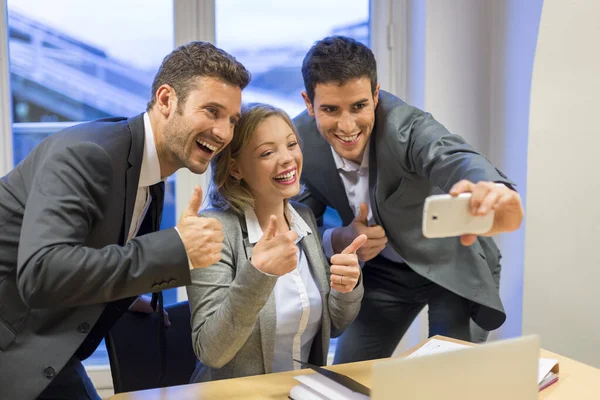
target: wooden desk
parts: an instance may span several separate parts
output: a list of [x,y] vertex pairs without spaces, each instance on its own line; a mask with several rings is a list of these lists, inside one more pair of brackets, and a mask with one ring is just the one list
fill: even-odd
[[[288,372],[232,379],[196,384],[128,393],[115,395],[112,399],[117,400],[164,400],[239,399],[286,399],[292,387],[300,383],[292,377],[302,374],[314,372],[310,370]],[[560,366],[559,381],[541,392],[539,398],[546,400],[600,400],[600,370],[548,351],[542,350],[540,356],[558,359]],[[331,366],[330,369],[347,375],[366,386],[371,388],[371,378],[372,364],[377,361],[365,361],[361,362]]]

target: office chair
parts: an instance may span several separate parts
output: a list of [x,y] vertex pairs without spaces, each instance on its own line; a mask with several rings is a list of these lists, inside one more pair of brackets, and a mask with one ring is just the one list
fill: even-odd
[[165,328],[160,311],[148,314],[127,311],[106,336],[106,344],[110,362],[115,394],[119,393],[185,384],[188,384],[196,365],[196,358],[192,346],[189,305],[187,301],[164,307],[168,313],[171,325]]

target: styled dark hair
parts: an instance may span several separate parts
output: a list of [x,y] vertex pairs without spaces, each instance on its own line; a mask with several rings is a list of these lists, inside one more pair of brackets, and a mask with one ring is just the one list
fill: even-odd
[[305,56],[302,66],[302,73],[306,92],[311,102],[314,102],[315,89],[318,84],[337,83],[341,85],[352,79],[366,77],[370,78],[372,91],[374,95],[377,84],[377,74],[376,61],[373,53],[366,45],[349,37],[341,36],[329,36],[315,43]]
[[173,88],[179,100],[180,107],[185,102],[189,93],[194,87],[194,79],[200,77],[207,77],[216,78],[243,89],[250,83],[251,74],[241,63],[228,53],[207,42],[194,41],[177,48],[165,57],[153,81],[151,99],[146,106],[149,111],[156,101],[156,92],[162,85],[167,84]]

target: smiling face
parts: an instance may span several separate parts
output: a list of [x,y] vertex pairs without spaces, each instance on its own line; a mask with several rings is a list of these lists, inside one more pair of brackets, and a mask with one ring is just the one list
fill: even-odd
[[[194,173],[199,174],[204,173],[213,156],[219,152],[230,143],[233,135],[233,129],[239,117],[241,106],[241,88],[210,77],[200,77],[196,79],[195,89],[190,90],[184,103],[178,103],[176,96],[171,95],[171,103],[164,126],[163,133],[157,141],[162,150],[161,165],[161,175],[166,176],[184,166]],[[162,100],[159,92],[158,101]],[[171,89],[167,86],[166,90]]]
[[300,189],[300,180],[303,159],[298,139],[292,128],[283,118],[273,115],[262,121],[253,133],[249,142],[240,152],[238,157],[232,161],[232,175],[244,180],[256,202],[279,203],[298,194]]
[[371,80],[367,77],[363,77],[350,80],[340,85],[336,82],[316,85],[314,99],[312,104],[307,94],[303,91],[303,96],[307,107],[308,113],[315,118],[319,131],[323,137],[341,157],[360,164],[369,138],[372,132],[375,121],[375,111],[378,101],[379,85],[375,88],[375,93],[372,92]]

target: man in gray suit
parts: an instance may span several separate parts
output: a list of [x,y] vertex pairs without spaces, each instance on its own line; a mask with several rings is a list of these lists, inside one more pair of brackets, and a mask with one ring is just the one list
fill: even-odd
[[345,226],[324,231],[323,242],[327,255],[338,253],[362,232],[370,238],[357,254],[364,263],[363,274],[365,291],[360,314],[338,341],[335,362],[342,363],[390,356],[409,326],[425,305],[429,306],[429,335],[440,334],[471,341],[470,318],[487,331],[498,328],[506,318],[499,295],[500,253],[492,238],[466,235],[460,238],[426,239],[421,231],[424,200],[429,194],[472,192],[470,207],[473,214],[484,215],[495,209],[494,227],[485,236],[517,229],[522,222],[523,212],[519,195],[512,188],[512,183],[482,155],[469,146],[460,136],[451,134],[429,114],[408,105],[398,98],[378,88],[375,57],[368,47],[352,39],[340,36],[324,38],[311,48],[303,61],[302,72],[306,91],[302,93],[307,109],[294,120],[303,141],[304,163],[303,179],[307,189],[300,199],[311,207],[317,216],[322,216],[327,205],[338,211]]
[[0,372],[0,399],[64,398],[99,399],[81,364],[95,349],[105,334],[139,294],[190,284],[190,269],[207,267],[220,259],[223,236],[218,220],[197,216],[203,193],[197,188],[186,211],[174,229],[158,231],[163,202],[164,180],[181,167],[202,174],[212,157],[229,143],[241,108],[241,91],[251,80],[248,71],[230,55],[208,43],[193,42],[175,50],[165,58],[154,80],[147,112],[131,118],[111,118],[78,125],[51,136],[34,149],[26,159],[0,180]]

